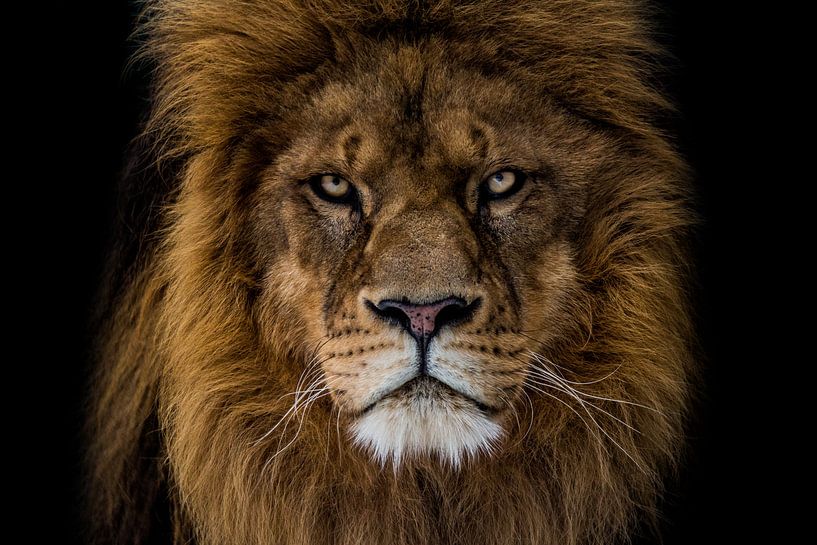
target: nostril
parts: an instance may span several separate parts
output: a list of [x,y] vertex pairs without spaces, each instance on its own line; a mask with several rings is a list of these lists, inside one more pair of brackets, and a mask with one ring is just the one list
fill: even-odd
[[444,325],[468,320],[481,302],[479,298],[468,304],[463,298],[452,296],[430,303],[414,303],[404,300],[385,299],[376,304],[366,301],[367,305],[380,317],[399,324],[419,340],[429,338]]
[[472,312],[472,310],[469,305],[466,305],[464,301],[459,301],[454,304],[451,304],[441,309],[437,315],[435,321],[437,329],[446,324],[458,323],[466,320]]
[[410,317],[401,309],[396,306],[384,305],[382,301],[377,306],[370,303],[370,307],[375,311],[375,313],[388,320],[397,323],[407,330],[410,329],[411,323]]

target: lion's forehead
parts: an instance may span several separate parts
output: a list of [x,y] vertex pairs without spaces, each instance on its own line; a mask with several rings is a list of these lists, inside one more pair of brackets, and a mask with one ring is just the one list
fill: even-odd
[[310,149],[309,161],[343,159],[350,167],[380,175],[387,164],[405,162],[415,169],[435,172],[453,168],[467,168],[483,160],[499,159],[512,149],[516,159],[535,161],[550,147],[557,147],[569,132],[573,141],[582,128],[565,119],[564,113],[520,82],[500,77],[488,77],[474,70],[449,66],[446,59],[432,57],[406,66],[393,58],[340,81],[329,79],[304,106],[300,133],[292,135],[294,145]]

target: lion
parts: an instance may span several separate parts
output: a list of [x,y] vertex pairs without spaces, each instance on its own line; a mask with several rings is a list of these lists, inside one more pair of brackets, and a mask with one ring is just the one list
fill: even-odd
[[660,124],[673,106],[658,90],[655,59],[660,59],[642,3],[629,0],[431,0],[423,1],[369,0],[150,0],[141,19],[141,59],[152,66],[151,109],[124,180],[123,207],[105,284],[97,368],[89,413],[89,514],[96,543],[409,545],[592,544],[626,542],[633,533],[654,526],[663,489],[678,467],[697,366],[690,300],[689,235],[695,219],[687,165]]

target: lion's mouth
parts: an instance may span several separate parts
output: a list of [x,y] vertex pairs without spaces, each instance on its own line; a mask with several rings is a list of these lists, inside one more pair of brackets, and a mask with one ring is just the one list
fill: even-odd
[[405,399],[428,400],[443,400],[447,397],[454,397],[466,400],[472,404],[481,412],[487,416],[495,415],[500,412],[499,408],[491,406],[433,377],[426,375],[418,375],[379,397],[359,412],[357,416],[363,416],[384,400],[401,398]]

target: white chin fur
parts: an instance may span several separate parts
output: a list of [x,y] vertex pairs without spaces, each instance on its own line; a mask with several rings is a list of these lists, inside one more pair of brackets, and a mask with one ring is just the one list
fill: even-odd
[[355,421],[351,427],[352,436],[355,443],[368,450],[382,466],[391,460],[396,469],[406,457],[428,455],[436,455],[456,468],[467,458],[482,452],[489,453],[503,432],[502,426],[484,414],[468,400],[450,395],[413,395],[409,394],[384,399]]

